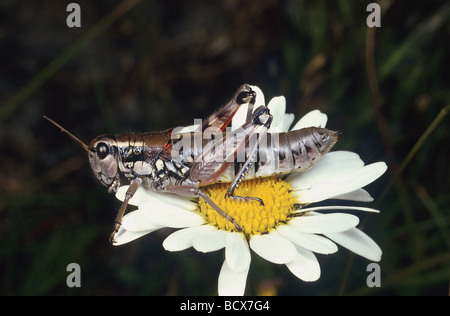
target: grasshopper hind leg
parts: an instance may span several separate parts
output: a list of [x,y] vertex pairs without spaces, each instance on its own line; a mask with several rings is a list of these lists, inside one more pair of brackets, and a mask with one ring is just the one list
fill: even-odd
[[246,202],[251,201],[255,201],[259,202],[261,206],[263,206],[265,205],[262,199],[257,197],[247,197],[235,195],[234,194],[233,192],[228,192],[225,194],[225,198],[231,198],[237,200],[245,201]]
[[231,183],[224,198],[231,198],[244,201],[258,201],[262,207],[264,203],[262,199],[257,197],[246,197],[235,195],[234,192],[237,187],[242,180],[246,171],[249,167],[251,163],[256,159],[257,153],[261,140],[265,137],[273,119],[272,115],[270,113],[269,109],[265,106],[261,106],[256,110],[248,123],[254,126],[261,126],[261,130],[257,140],[250,150],[250,152],[247,159],[240,169]]
[[236,228],[238,232],[242,232],[243,228],[236,222],[236,220],[227,213],[224,211],[207,196],[203,191],[199,190],[198,195],[206,202],[218,213],[227,220],[233,224]]
[[238,232],[243,232],[243,227],[238,224],[236,220],[225,211],[223,210],[213,201],[199,188],[195,186],[187,186],[167,185],[162,188],[162,191],[169,193],[172,193],[177,195],[186,196],[198,197],[202,199],[214,209],[217,213],[230,222],[234,225]]

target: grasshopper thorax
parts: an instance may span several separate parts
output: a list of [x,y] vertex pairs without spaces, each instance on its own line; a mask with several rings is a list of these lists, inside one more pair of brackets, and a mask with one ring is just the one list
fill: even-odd
[[116,191],[119,179],[118,166],[118,148],[117,143],[114,137],[106,135],[101,135],[94,139],[88,147],[88,154],[91,167],[95,175],[101,183],[108,187],[110,191]]

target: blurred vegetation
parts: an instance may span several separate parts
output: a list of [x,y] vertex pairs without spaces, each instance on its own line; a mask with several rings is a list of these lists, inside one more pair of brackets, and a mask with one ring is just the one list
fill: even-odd
[[[382,160],[389,164],[389,172],[367,188],[376,200],[369,205],[382,211],[376,215],[360,214],[364,229],[383,249],[381,288],[366,288],[366,261],[341,248],[337,254],[319,257],[323,276],[316,283],[305,283],[292,276],[285,266],[271,264],[253,255],[247,286],[247,294],[274,293],[280,295],[447,295],[449,291],[450,265],[450,163],[449,116],[443,117],[397,177],[393,177],[423,133],[450,102],[448,67],[449,63],[450,5],[447,1],[379,1],[382,11],[381,28],[367,29],[367,1],[299,1],[295,0],[225,1],[124,1],[125,6],[117,8],[119,1],[80,1],[82,28],[66,27],[66,2],[56,1],[8,1],[0,3],[0,203],[0,295],[81,295],[124,294],[153,295],[216,295],[217,279],[223,259],[223,251],[205,254],[190,250],[177,253],[166,253],[160,244],[171,230],[161,230],[122,247],[111,247],[108,238],[119,202],[94,179],[85,154],[78,145],[43,119],[43,114],[51,117],[86,142],[101,134],[156,130],[193,123],[193,118],[205,117],[230,98],[242,83],[260,85],[268,100],[275,95],[286,95],[288,110],[299,117],[316,107],[329,115],[328,127],[343,131],[335,150],[354,150],[368,163]],[[81,288],[68,288],[66,267],[71,261],[81,265]]]

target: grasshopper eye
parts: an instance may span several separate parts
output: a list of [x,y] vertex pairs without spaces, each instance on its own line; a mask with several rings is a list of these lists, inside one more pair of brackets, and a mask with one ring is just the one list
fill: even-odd
[[98,145],[97,143],[96,150],[97,156],[102,160],[106,158],[109,154],[109,147],[104,143],[99,143]]

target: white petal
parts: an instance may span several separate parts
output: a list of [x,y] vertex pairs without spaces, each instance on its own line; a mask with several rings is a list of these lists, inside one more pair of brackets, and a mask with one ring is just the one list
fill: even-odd
[[161,226],[145,218],[139,210],[137,210],[129,213],[124,216],[122,222],[122,226],[125,230],[135,232],[142,231],[146,231],[153,230],[161,228]]
[[192,247],[193,243],[193,239],[198,231],[202,229],[202,226],[198,226],[196,227],[191,227],[183,229],[176,231],[167,237],[163,242],[163,247],[168,251],[179,251],[184,250],[190,247]]
[[349,200],[353,201],[364,202],[371,202],[375,199],[365,190],[363,189],[359,189],[348,193],[332,197],[334,199]]
[[262,105],[266,105],[264,94],[260,88],[258,86],[254,85],[250,85],[251,89],[256,93],[255,108],[256,108]]
[[357,170],[363,167],[364,163],[356,153],[347,151],[336,151],[334,152],[330,152],[325,155],[318,161],[314,164],[313,168],[302,172],[298,172],[290,174],[286,181],[290,182],[294,190],[305,190],[310,189],[313,184],[319,183],[326,183],[334,180],[334,178],[338,178],[344,176],[350,172]]
[[304,281],[311,282],[318,280],[320,278],[321,272],[320,266],[316,257],[311,251],[298,247],[297,249],[298,251],[297,256],[291,261],[286,264],[288,268],[295,276]]
[[354,228],[347,231],[339,233],[329,233],[323,234],[327,237],[344,247],[355,253],[372,261],[377,262],[381,260],[382,251],[378,245],[368,236],[357,228]]
[[223,264],[219,275],[218,284],[218,294],[221,296],[240,296],[244,295],[248,270],[240,273],[235,271],[229,267],[226,260],[225,260]]
[[366,166],[354,172],[348,174],[339,178],[334,178],[332,182],[324,183],[317,183],[309,190],[296,191],[300,197],[302,202],[311,203],[321,201],[354,191],[371,183],[381,176],[387,169],[385,162],[378,162]]
[[245,124],[246,120],[246,117],[248,108],[248,104],[242,104],[239,109],[234,116],[231,123],[231,130],[233,131],[239,127],[240,127]]
[[310,112],[309,112],[298,121],[291,130],[297,130],[303,128],[315,126],[313,127],[320,127],[324,128],[326,126],[327,120],[327,115],[323,113],[318,110],[314,110]]
[[295,118],[295,115],[291,113],[286,113],[283,118],[282,125],[280,131],[281,132],[288,132],[291,125]]
[[[188,199],[183,197],[172,194],[167,193],[157,192],[150,190],[144,189],[141,185],[137,190],[133,196],[129,201],[129,205],[139,206],[140,204],[147,203],[159,203],[159,205],[165,204],[174,205],[188,209],[196,209],[196,204]],[[120,201],[124,201],[125,195],[127,190],[130,186],[123,186],[117,189],[116,198],[120,200]]]
[[287,238],[297,245],[317,253],[325,254],[329,254],[337,252],[338,248],[335,243],[328,239],[318,235],[307,233],[301,232],[293,228],[288,225],[280,225],[277,229],[280,234],[286,238]]
[[[279,96],[271,99],[268,105],[270,112],[273,117],[273,120],[269,129],[269,133],[287,132],[289,125],[285,130],[284,128],[287,124],[285,115],[286,105],[285,96]],[[290,119],[291,117],[289,114],[287,119]],[[291,122],[290,121],[289,126]]]
[[260,256],[266,260],[278,264],[284,264],[294,259],[296,255],[296,249],[293,243],[287,239],[282,237],[275,229],[268,234],[260,235],[255,235],[251,237],[250,242],[250,247]]
[[377,210],[372,208],[353,206],[318,206],[316,207],[307,207],[294,212],[299,213],[300,213],[316,211],[329,210],[355,210],[368,212],[375,213],[379,213],[379,210]]
[[355,226],[359,224],[359,219],[356,215],[342,213],[320,214],[318,213],[313,215],[309,213],[302,216],[292,218],[289,222],[290,226],[299,231],[307,233],[333,233],[345,231],[355,227]]
[[[129,200],[128,204],[136,206],[140,204],[147,199],[149,194],[151,195],[156,193],[149,191],[145,190],[143,187],[139,187],[136,191],[132,198]],[[128,184],[127,186],[123,186],[118,188],[116,194],[115,193],[116,198],[123,202],[125,198],[126,191],[128,190],[129,186]]]
[[117,246],[122,245],[135,240],[154,231],[155,230],[143,230],[135,232],[126,230],[125,229],[121,227],[114,237],[115,243],[112,245]]
[[196,209],[197,205],[196,203],[192,201],[185,197],[179,196],[174,194],[166,193],[155,192],[150,190],[146,190],[147,194],[145,201],[142,203],[157,203],[160,205],[173,205],[184,209],[191,210]]
[[216,228],[209,225],[204,225],[202,229],[197,231],[197,232],[193,239],[193,246],[197,251],[205,253],[208,252],[216,251],[224,247],[225,247],[225,242],[226,232],[221,230],[216,229]]
[[145,217],[149,220],[158,224],[162,226],[168,227],[179,228],[195,226],[201,225],[204,223],[204,219],[198,214],[192,211],[186,209],[182,207],[161,201],[155,201],[139,205],[139,209]]
[[[287,178],[299,199],[304,203],[311,203],[320,201],[354,191],[359,189],[374,181],[386,171],[387,167],[384,162],[378,162],[366,166],[362,166],[363,163],[355,153],[343,152],[331,152],[326,155],[316,163],[314,167],[302,173],[293,174]],[[348,156],[346,160],[341,158]]]
[[226,244],[225,257],[229,268],[236,272],[241,273],[248,271],[250,264],[251,260],[251,256],[248,244],[245,238],[242,234],[238,233],[227,233],[226,240]]
[[267,106],[269,108],[270,112],[274,117],[274,119],[272,123],[275,122],[276,117],[280,117],[285,114],[286,108],[286,100],[284,96],[278,96],[272,98]]

